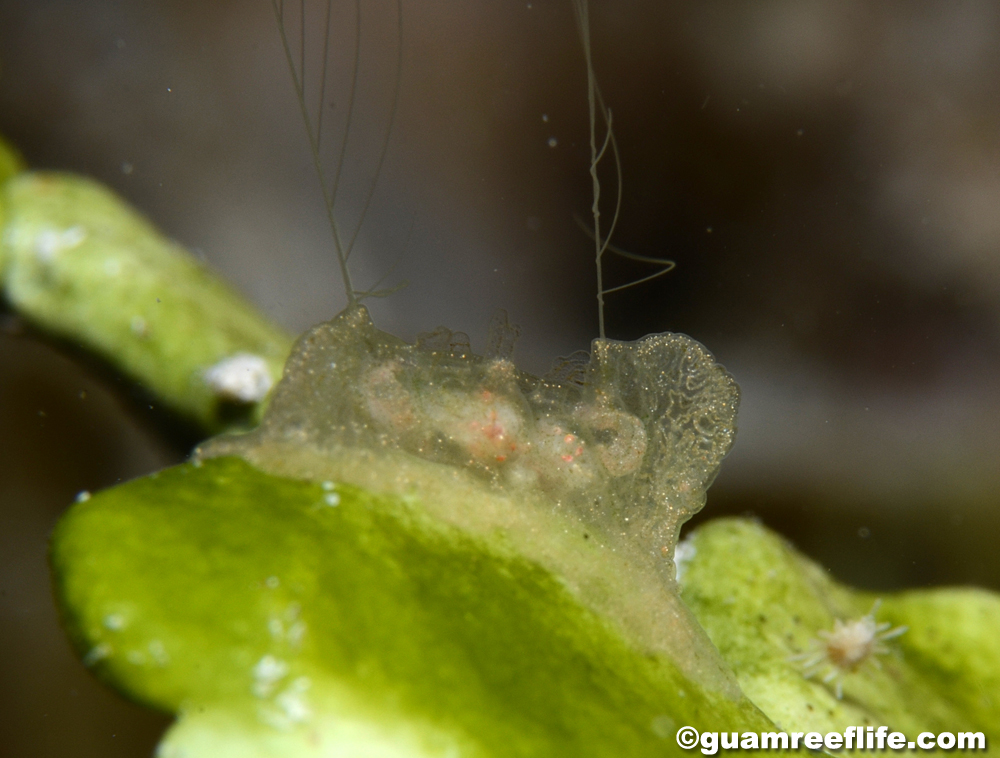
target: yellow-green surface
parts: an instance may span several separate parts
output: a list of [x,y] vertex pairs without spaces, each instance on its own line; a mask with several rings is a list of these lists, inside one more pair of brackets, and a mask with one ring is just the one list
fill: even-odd
[[[855,591],[833,581],[823,568],[809,560],[778,536],[751,520],[720,519],[695,530],[683,549],[695,551],[683,574],[682,595],[738,677],[742,690],[782,728],[789,731],[843,732],[850,725],[886,725],[914,739],[921,731],[983,732],[991,742],[1000,739],[1000,595],[980,589],[945,589],[877,595]],[[885,644],[889,650],[841,676],[843,698],[837,699],[835,683],[803,676],[802,662],[792,658],[819,645],[819,632],[832,630],[836,619],[847,621],[866,615],[878,598],[877,621],[908,627],[908,631]]]
[[677,754],[674,731],[687,723],[703,729],[768,729],[768,721],[748,703],[706,693],[697,682],[686,681],[668,660],[634,652],[608,623],[581,606],[558,579],[532,562],[428,518],[418,506],[340,486],[335,489],[266,475],[235,458],[179,467],[109,490],[73,507],[53,536],[53,562],[67,622],[83,656],[108,682],[141,701],[182,715],[165,744],[190,756],[334,754],[445,755],[450,748],[481,756],[636,756]]
[[85,661],[112,685],[133,698],[181,716],[164,741],[163,755],[367,755],[585,756],[678,754],[674,733],[683,724],[711,731],[843,731],[847,726],[886,725],[913,738],[922,731],[983,732],[991,742],[999,737],[1000,597],[981,590],[942,590],[885,595],[877,618],[910,627],[879,659],[842,676],[843,699],[836,699],[833,685],[806,678],[793,656],[811,648],[820,631],[870,612],[874,596],[845,588],[775,535],[752,521],[720,520],[695,531],[685,549],[696,553],[684,562],[683,594],[733,670],[749,700],[732,701],[683,676],[669,659],[639,652],[606,620],[578,602],[560,578],[502,544],[443,525],[417,501],[375,496],[353,487],[312,483],[268,475],[233,457],[180,466],[109,490],[74,506],[54,534],[52,558],[65,619]]
[[[4,296],[15,309],[39,327],[103,357],[166,404],[208,430],[220,430],[236,419],[254,417],[257,407],[234,408],[206,382],[206,371],[222,360],[241,353],[261,357],[272,382],[277,380],[291,345],[291,337],[271,323],[185,250],[167,239],[112,192],[91,180],[66,174],[20,173],[3,183],[0,217],[4,223],[0,252],[0,282]],[[11,164],[0,150],[0,175]]]

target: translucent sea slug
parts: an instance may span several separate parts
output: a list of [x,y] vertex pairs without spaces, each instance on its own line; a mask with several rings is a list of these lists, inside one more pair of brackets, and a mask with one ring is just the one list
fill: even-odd
[[[327,209],[349,306],[336,318],[311,330],[297,342],[260,426],[254,432],[210,440],[196,453],[201,459],[235,454],[272,473],[322,482],[346,483],[419,502],[421,511],[476,536],[497,538],[554,572],[594,610],[617,620],[630,637],[649,652],[665,652],[694,678],[735,694],[739,690],[708,640],[678,597],[672,556],[680,525],[704,505],[706,491],[734,440],[738,393],[736,383],[700,344],[680,334],[655,334],[633,343],[604,339],[603,296],[623,287],[603,288],[600,265],[614,221],[601,234],[597,166],[607,147],[618,161],[609,110],[603,104],[591,70],[587,3],[574,2],[587,61],[591,135],[591,174],[594,190],[593,222],[601,334],[590,353],[560,360],[548,375],[536,378],[517,369],[511,359],[518,332],[503,315],[494,319],[486,356],[472,354],[467,335],[441,327],[409,344],[376,328],[361,300],[380,293],[354,289],[348,265],[354,237],[343,243],[334,212],[337,176],[331,182],[323,175],[320,148],[328,44],[324,49],[315,119],[311,118],[304,83],[306,26],[287,24],[284,4],[276,1],[274,9]],[[660,266],[662,274],[673,264],[641,256],[630,257]],[[300,27],[297,47],[285,31]],[[401,58],[398,54],[394,104],[397,100]],[[603,148],[596,135],[600,119],[604,124]],[[303,53],[296,65],[294,48]]]
[[[301,337],[260,428],[250,434],[213,440],[201,449],[203,457],[236,452],[274,467],[297,467],[286,451],[291,447],[307,450],[316,470],[297,472],[317,478],[348,478],[353,462],[382,456],[419,465],[420,470],[454,471],[488,491],[549,504],[608,534],[640,539],[652,555],[671,554],[677,527],[703,505],[705,492],[733,441],[738,397],[736,383],[700,344],[682,335],[658,334],[633,342],[594,340],[592,356],[580,381],[560,381],[554,373],[538,379],[518,370],[507,355],[478,356],[442,337],[444,329],[411,345],[376,329],[364,307],[357,305]],[[403,492],[420,485],[420,476],[399,474],[377,488]],[[278,463],[275,451],[285,450]]]
[[[418,501],[424,510],[473,534],[502,536],[521,551],[557,572],[592,605],[617,617],[646,647],[666,652],[698,669],[717,667],[716,655],[677,597],[672,558],[680,525],[704,505],[705,493],[734,439],[739,390],[733,379],[698,342],[679,334],[656,334],[634,342],[595,339],[589,360],[562,361],[544,378],[519,371],[512,362],[513,331],[504,318],[494,321],[490,356],[473,355],[464,336],[442,328],[409,344],[376,328],[364,306],[354,306],[299,339],[261,425],[251,433],[214,438],[198,450],[200,459],[235,454],[272,473],[324,482],[345,482]],[[624,573],[635,598],[607,592],[609,571],[618,583]],[[564,543],[566,534],[587,542],[589,553]]]

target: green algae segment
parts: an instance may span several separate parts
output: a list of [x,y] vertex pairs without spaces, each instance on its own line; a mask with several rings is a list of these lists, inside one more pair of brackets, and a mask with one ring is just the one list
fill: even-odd
[[400,498],[374,496],[352,486],[295,481],[268,475],[235,458],[216,458],[199,466],[188,464],[102,492],[74,506],[58,526],[51,545],[57,592],[72,636],[85,661],[106,681],[135,699],[180,716],[161,747],[162,756],[316,756],[333,754],[403,756],[653,756],[681,754],[673,734],[683,724],[706,729],[767,730],[769,721],[745,699],[735,701],[686,679],[668,658],[636,652],[609,623],[580,604],[556,575],[504,548],[445,525]]
[[[937,589],[878,595],[853,590],[833,581],[826,571],[756,522],[722,518],[702,526],[682,543],[682,595],[735,673],[742,689],[780,728],[789,731],[843,732],[847,726],[886,725],[914,739],[919,732],[984,732],[989,744],[1000,744],[1000,595],[978,589]],[[838,677],[844,695],[837,699],[835,682],[824,683],[822,675],[806,679],[797,655],[816,649],[822,641],[821,632],[833,630],[836,620],[846,621],[868,615],[878,598],[877,620],[908,628],[905,633],[885,643],[887,650]]]
[[[3,186],[0,210],[3,232],[0,248],[0,284],[7,300],[23,315],[43,329],[101,356],[165,403],[208,431],[220,431],[235,422],[252,423],[270,386],[278,379],[292,340],[181,247],[167,239],[112,192],[91,180],[66,174],[22,173],[9,177]],[[15,164],[0,150],[0,172],[14,173]]]

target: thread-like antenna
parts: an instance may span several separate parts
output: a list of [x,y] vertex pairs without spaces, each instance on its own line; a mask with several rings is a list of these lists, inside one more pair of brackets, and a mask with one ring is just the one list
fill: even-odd
[[336,218],[336,202],[353,122],[356,92],[360,68],[361,22],[361,0],[354,0],[355,29],[353,62],[344,129],[340,143],[333,180],[329,182],[323,170],[322,155],[323,114],[326,106],[327,78],[329,67],[333,0],[326,1],[318,101],[313,119],[307,100],[305,83],[307,35],[306,0],[298,0],[298,61],[288,33],[285,0],[270,0],[305,128],[314,168],[318,178],[338,262],[349,305],[353,306],[366,297],[379,297],[399,289],[385,290],[355,290],[352,284],[348,263],[370,207],[386,156],[398,105],[402,73],[402,0],[396,0],[396,26],[397,34],[395,74],[390,112],[375,171],[354,229],[346,243]]
[[[578,217],[577,222],[594,241],[599,325],[599,337],[605,339],[604,295],[623,290],[659,277],[673,269],[676,264],[671,260],[629,253],[609,243],[620,216],[623,183],[621,158],[613,127],[611,110],[607,107],[597,82],[593,65],[589,13],[589,0],[573,0],[573,7],[586,62],[588,94],[590,160],[589,170],[592,186],[592,207],[593,229],[589,229]],[[605,288],[603,282],[603,255],[607,250],[630,260],[661,266],[660,270],[650,275],[615,287]],[[616,170],[616,196],[614,212],[607,232],[602,237],[601,226],[600,197],[601,189],[598,173],[598,166],[610,145]],[[605,133],[598,150],[598,113],[603,121]]]

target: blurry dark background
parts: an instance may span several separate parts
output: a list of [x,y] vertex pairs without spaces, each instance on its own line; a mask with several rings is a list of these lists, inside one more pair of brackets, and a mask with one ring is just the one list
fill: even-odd
[[[737,378],[743,391],[739,439],[699,517],[752,513],[849,582],[876,590],[968,583],[1000,589],[997,512],[1000,390],[1000,6],[991,2],[688,2],[593,0],[594,65],[615,122],[626,182],[616,243],[634,252],[676,259],[675,273],[608,298],[608,335],[626,340],[663,330],[686,332],[706,344]],[[345,304],[304,136],[268,2],[0,0],[0,129],[35,167],[81,172],[108,183],[295,333],[331,316]],[[481,349],[493,309],[503,306],[524,330],[517,357],[526,369],[543,373],[552,358],[586,347],[597,330],[590,242],[572,220],[589,212],[585,74],[569,0],[477,3],[404,0],[402,96],[385,166],[352,262],[359,286],[408,280],[409,288],[372,306],[379,327],[409,339],[440,324],[467,331]],[[6,311],[0,341],[0,755],[148,756],[166,719],[125,703],[96,684],[68,650],[50,598],[45,553],[48,532],[79,490],[95,490],[183,459],[191,440],[148,410],[129,383],[41,336]],[[358,217],[388,114],[396,48],[392,2],[364,0],[356,121],[341,185],[341,220],[348,228]],[[349,9],[336,17],[326,142],[335,149],[346,108],[354,23]],[[633,263],[609,262],[606,277],[614,285],[649,272]],[[306,77],[315,82],[318,61],[309,54]]]

